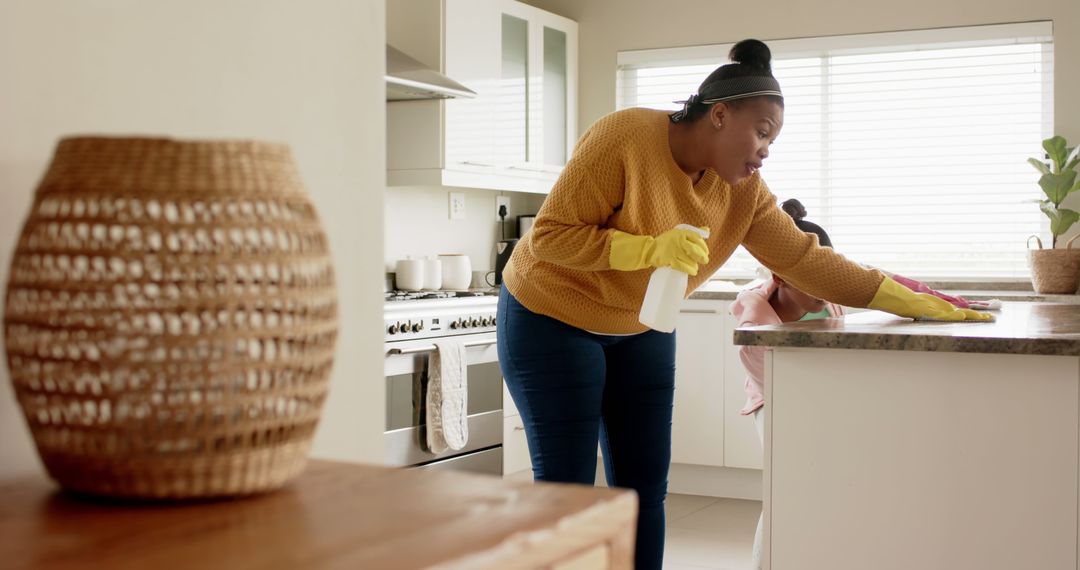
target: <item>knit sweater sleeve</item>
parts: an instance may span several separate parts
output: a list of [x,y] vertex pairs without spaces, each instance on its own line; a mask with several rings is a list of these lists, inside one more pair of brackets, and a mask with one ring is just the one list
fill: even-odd
[[766,188],[763,182],[759,182],[756,192],[757,198],[752,222],[742,241],[746,250],[765,266],[799,289],[813,296],[838,304],[851,307],[866,307],[873,298],[884,277],[878,270],[866,268],[850,260],[831,248],[819,246],[817,236],[800,231],[790,216],[777,205],[775,196]]
[[531,230],[531,251],[539,260],[581,271],[609,270],[610,243],[614,230],[604,226],[610,217],[623,204],[625,180],[623,142],[618,125],[602,119],[586,132],[540,209]]

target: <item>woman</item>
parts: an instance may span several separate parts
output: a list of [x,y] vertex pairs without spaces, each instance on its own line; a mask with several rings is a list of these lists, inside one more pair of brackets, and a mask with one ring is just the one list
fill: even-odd
[[[789,216],[779,209],[758,173],[783,125],[783,97],[770,69],[770,52],[764,43],[745,39],[731,50],[732,63],[716,69],[676,113],[636,108],[616,112],[597,121],[581,138],[572,157],[541,208],[530,232],[520,240],[506,269],[498,307],[498,343],[501,371],[524,423],[536,481],[593,483],[598,440],[602,448],[608,485],[634,489],[640,498],[635,559],[637,569],[660,568],[663,559],[664,511],[671,440],[675,335],[645,329],[637,317],[652,269],[669,265],[691,274],[688,292],[703,283],[741,244],[763,264],[805,292],[848,306],[879,308],[901,315],[947,319],[985,318],[974,311],[964,312],[933,296],[918,296],[882,275],[845,259],[798,229]],[[681,223],[712,229],[706,240],[694,232],[672,228]]]

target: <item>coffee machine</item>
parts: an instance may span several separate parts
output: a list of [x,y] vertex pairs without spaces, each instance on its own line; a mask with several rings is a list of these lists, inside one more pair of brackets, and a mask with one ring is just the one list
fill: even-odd
[[495,285],[501,285],[503,271],[509,261],[514,248],[519,239],[503,239],[496,242],[495,276],[494,281]]
[[[499,225],[502,238],[496,242],[496,251],[494,284],[497,286],[502,284],[502,278],[503,272],[507,264],[518,241],[518,238],[506,238],[506,218],[508,214],[506,205],[500,205],[498,213],[500,220]],[[522,216],[518,216],[518,223],[519,229],[518,237],[520,238],[523,234],[520,227]],[[531,219],[529,225],[531,228]]]

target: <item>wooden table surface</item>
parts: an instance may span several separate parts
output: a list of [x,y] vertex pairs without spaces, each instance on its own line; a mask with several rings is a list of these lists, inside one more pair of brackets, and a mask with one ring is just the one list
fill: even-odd
[[[392,469],[386,467],[311,460],[305,472],[289,486],[272,493],[230,500],[187,503],[146,503],[114,502],[65,494],[44,476],[0,482],[0,568],[157,569],[202,568],[254,569],[511,568],[582,567],[631,568],[637,501],[633,492],[571,485],[537,484],[455,472]],[[605,562],[581,565],[583,559]]]

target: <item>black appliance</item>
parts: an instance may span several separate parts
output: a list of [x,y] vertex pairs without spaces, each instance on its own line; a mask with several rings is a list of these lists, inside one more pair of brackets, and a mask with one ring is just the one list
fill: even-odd
[[519,239],[504,239],[497,241],[496,246],[495,275],[494,281],[495,285],[501,285],[503,271],[509,261],[514,248]]

